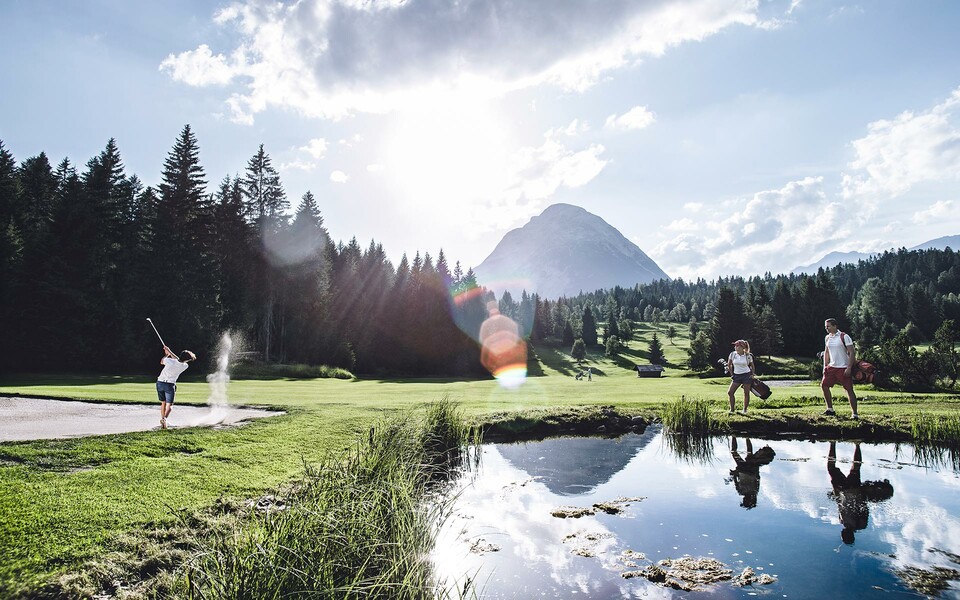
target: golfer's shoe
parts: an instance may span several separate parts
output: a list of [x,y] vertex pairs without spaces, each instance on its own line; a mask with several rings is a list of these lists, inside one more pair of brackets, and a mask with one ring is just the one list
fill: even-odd
[[160,423],[162,429],[167,429],[167,422],[165,418],[161,418]]

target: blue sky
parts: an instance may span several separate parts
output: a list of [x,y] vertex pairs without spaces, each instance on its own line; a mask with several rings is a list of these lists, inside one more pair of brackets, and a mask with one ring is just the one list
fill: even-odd
[[164,159],[185,123],[195,130],[211,190],[224,176],[240,173],[262,142],[278,168],[292,205],[312,190],[335,240],[380,241],[391,258],[443,249],[449,260],[476,267],[501,238],[552,203],[567,202],[599,215],[646,251],[670,276],[695,277],[787,271],[834,251],[875,251],[960,233],[960,3],[951,1],[690,0],[513,2],[506,0],[347,0],[282,2],[0,0],[0,81],[0,139],[19,161],[45,151],[55,163],[65,156],[81,166],[115,137],[128,172],[156,185]]

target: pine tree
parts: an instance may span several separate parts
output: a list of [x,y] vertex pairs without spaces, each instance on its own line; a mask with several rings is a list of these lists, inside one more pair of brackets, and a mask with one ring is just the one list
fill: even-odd
[[[214,265],[209,249],[211,245],[211,201],[205,193],[206,181],[204,171],[199,161],[199,146],[190,126],[186,125],[166,158],[159,187],[160,196],[157,204],[155,275],[156,280],[164,282],[165,293],[154,300],[159,304],[152,313],[159,316],[168,334],[166,339],[192,343],[197,346],[212,347],[217,333],[211,327],[216,323],[215,296],[216,281],[211,276]],[[197,323],[206,328],[197,331]]]
[[588,348],[597,346],[598,342],[597,324],[591,304],[587,303],[584,307],[583,312],[582,319],[581,338]]
[[649,344],[648,351],[649,360],[651,364],[662,365],[666,364],[663,348],[656,333],[654,333]]
[[710,351],[710,338],[706,333],[701,331],[696,334],[691,341],[689,349],[687,351],[689,358],[689,366],[690,370],[698,372],[706,371],[711,368]]
[[246,212],[248,219],[252,222],[260,223],[267,217],[277,217],[285,212],[290,206],[282,186],[278,172],[272,165],[272,159],[264,152],[264,145],[260,144],[257,153],[249,159],[243,180]]
[[719,290],[714,315],[710,326],[711,348],[710,359],[711,363],[716,363],[719,359],[727,357],[734,341],[750,334],[751,330],[751,323],[746,319],[742,298],[731,288],[724,287]]

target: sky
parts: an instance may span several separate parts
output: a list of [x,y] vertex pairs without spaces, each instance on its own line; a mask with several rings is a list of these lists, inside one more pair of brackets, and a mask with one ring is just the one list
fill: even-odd
[[159,184],[163,162],[186,123],[196,133],[210,192],[225,177],[241,174],[261,143],[278,170],[293,211],[306,191],[312,191],[334,241],[380,242],[395,265],[403,254],[444,252],[448,262],[477,267],[505,234],[557,202],[578,205],[608,221],[674,277],[693,279],[786,272],[836,251],[872,252],[960,233],[960,2],[949,0],[527,0],[333,0],[267,1],[0,0],[0,140],[19,162],[44,151],[54,164],[66,156],[80,168],[115,138],[128,173],[151,185]]

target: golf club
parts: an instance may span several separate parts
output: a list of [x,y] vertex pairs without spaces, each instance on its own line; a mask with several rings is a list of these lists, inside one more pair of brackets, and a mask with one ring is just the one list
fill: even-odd
[[[150,324],[160,340],[162,345],[167,348],[167,346],[163,340],[154,324],[148,316],[146,319]],[[179,361],[179,357],[171,351],[174,357]]]

